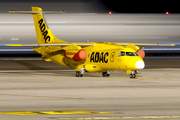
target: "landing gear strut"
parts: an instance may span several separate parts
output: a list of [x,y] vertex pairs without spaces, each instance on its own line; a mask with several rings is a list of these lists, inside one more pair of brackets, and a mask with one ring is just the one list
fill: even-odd
[[110,72],[108,71],[104,72],[102,72],[102,76],[105,77],[109,77],[110,76]]
[[131,79],[136,78],[136,73],[137,75],[138,71],[134,71],[132,70],[130,75],[129,76]]

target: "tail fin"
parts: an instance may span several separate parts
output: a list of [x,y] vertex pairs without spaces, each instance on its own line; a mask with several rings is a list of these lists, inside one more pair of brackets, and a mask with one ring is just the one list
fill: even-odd
[[49,43],[68,43],[65,41],[63,41],[55,37],[51,31],[48,27],[46,22],[44,18],[42,9],[39,7],[32,7],[32,11],[9,11],[9,13],[13,13],[26,14],[33,14],[34,23],[37,37],[38,44]]

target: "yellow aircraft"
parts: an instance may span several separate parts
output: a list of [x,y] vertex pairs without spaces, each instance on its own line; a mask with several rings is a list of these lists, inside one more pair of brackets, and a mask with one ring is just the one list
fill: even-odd
[[42,55],[42,59],[46,61],[52,61],[63,66],[71,68],[74,68],[76,72],[76,77],[82,77],[85,72],[102,72],[102,77],[106,77],[110,76],[110,71],[117,70],[127,71],[125,72],[128,74],[130,74],[130,78],[135,78],[137,73],[139,69],[143,69],[145,66],[143,59],[145,55],[145,52],[139,47],[140,45],[143,49],[145,46],[174,46],[174,44],[165,44],[147,43],[115,42],[106,42],[102,43],[96,42],[67,42],[56,38],[48,27],[46,22],[43,16],[43,14],[62,13],[64,13],[64,11],[58,12],[44,12],[41,8],[37,7],[32,7],[32,11],[9,11],[9,13],[28,14],[33,14],[34,23],[36,32],[37,38],[38,43],[34,44],[8,44],[5,46],[30,46],[34,48],[32,49]]

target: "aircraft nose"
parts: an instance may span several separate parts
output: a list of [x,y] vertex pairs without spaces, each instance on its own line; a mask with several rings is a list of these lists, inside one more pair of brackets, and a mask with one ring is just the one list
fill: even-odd
[[143,69],[145,66],[144,62],[142,61],[137,61],[135,65],[137,69]]

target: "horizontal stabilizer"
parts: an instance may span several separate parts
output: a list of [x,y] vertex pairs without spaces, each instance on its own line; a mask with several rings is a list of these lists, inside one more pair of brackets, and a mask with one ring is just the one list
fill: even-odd
[[40,13],[47,14],[58,14],[65,13],[65,11],[63,10],[59,11],[9,11],[8,13],[22,14],[36,14]]

